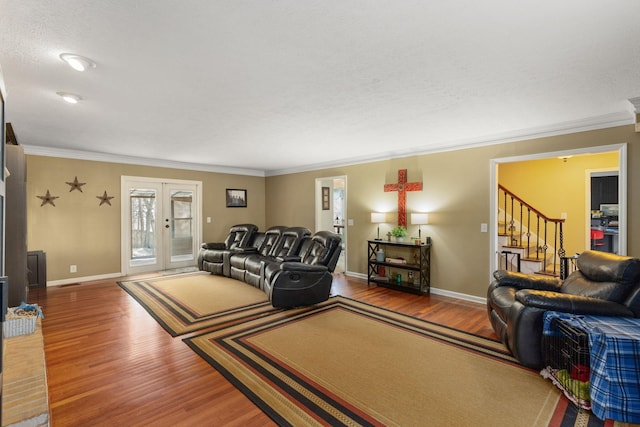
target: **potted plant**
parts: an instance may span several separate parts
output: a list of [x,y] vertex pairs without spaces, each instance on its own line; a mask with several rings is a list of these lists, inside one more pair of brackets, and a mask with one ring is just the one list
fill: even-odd
[[395,226],[391,231],[391,235],[395,238],[397,242],[402,242],[404,237],[408,235],[406,228],[402,226]]

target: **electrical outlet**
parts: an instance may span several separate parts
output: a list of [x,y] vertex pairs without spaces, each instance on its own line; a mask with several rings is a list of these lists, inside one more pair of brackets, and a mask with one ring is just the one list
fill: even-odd
[[76,273],[77,271],[77,265],[70,265],[70,273]]
[[481,223],[481,227],[480,230],[483,234],[484,233],[488,232],[488,224],[486,223]]

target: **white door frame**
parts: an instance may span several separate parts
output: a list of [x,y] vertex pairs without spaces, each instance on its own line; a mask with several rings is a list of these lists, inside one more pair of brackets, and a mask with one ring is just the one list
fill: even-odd
[[[586,228],[585,233],[585,248],[591,248],[591,243],[590,235],[591,227],[591,178],[598,176],[619,176],[619,168],[602,168],[600,169],[589,169],[585,170],[585,220],[585,224]],[[620,249],[618,248],[618,252],[615,253],[621,254]],[[620,245],[618,237],[618,246]]]
[[[348,235],[348,215],[347,211],[348,201],[348,186],[347,175],[339,175],[335,176],[316,178],[315,183],[315,230],[318,231],[319,225],[321,222],[322,204],[321,206],[322,194],[322,182],[330,180],[339,179],[344,180],[344,204],[343,208],[344,220],[344,226],[342,229],[342,244],[345,249],[343,252],[345,263],[345,274],[346,272],[348,263],[347,258],[348,247],[347,243]],[[331,193],[331,203],[333,203],[332,191]]]
[[[198,181],[130,176],[121,176],[121,270],[124,275],[134,273],[148,271],[146,267],[132,267],[129,262],[131,249],[130,241],[131,237],[130,222],[130,201],[128,189],[132,183],[147,185],[151,187],[159,188],[165,184],[179,186],[183,185],[195,187],[196,199],[194,203],[193,234],[193,260],[186,261],[184,265],[195,265],[196,263],[199,245],[202,240],[202,182]],[[162,243],[156,246],[159,252],[159,260],[160,270],[165,268],[165,259],[166,245]],[[162,210],[166,209],[162,200],[159,200],[158,206]],[[157,226],[164,228],[164,221],[161,221],[159,216]]]
[[616,144],[583,148],[579,149],[535,154],[501,158],[491,159],[490,164],[490,221],[489,225],[490,241],[490,247],[489,256],[490,260],[489,281],[492,281],[492,273],[498,268],[497,264],[498,236],[497,224],[498,204],[497,196],[498,192],[498,166],[502,163],[518,162],[530,160],[537,160],[556,157],[609,152],[618,152],[619,185],[618,187],[619,203],[619,255],[626,255],[627,247],[627,143]]

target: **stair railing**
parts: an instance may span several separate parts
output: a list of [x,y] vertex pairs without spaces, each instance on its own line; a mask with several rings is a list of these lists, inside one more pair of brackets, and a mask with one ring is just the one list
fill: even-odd
[[[500,263],[499,268],[510,271],[514,271],[521,272],[521,254],[516,252],[508,251],[505,250],[501,252],[501,259]],[[502,264],[502,260],[504,260],[504,267]]]
[[577,259],[580,254],[576,254],[569,257],[562,257],[560,265],[560,280],[564,280],[573,272],[577,270]]
[[[502,234],[509,237],[509,245],[523,248],[525,252],[524,259],[534,259],[542,262],[543,271],[547,271],[549,259],[546,255],[551,240],[553,245],[552,274],[560,274],[557,270],[561,259],[565,256],[563,226],[565,219],[550,218],[503,186],[499,184],[499,195],[498,200],[502,202],[502,217],[498,220],[504,224]],[[532,237],[532,227],[536,229]],[[523,240],[524,235],[526,239],[526,244]],[[535,241],[531,241],[533,236]],[[534,248],[536,253],[532,253]]]

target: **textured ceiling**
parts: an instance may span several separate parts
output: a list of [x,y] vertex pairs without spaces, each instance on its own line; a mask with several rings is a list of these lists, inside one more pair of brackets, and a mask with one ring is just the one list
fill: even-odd
[[[279,0],[140,0],[86,1],[0,0],[0,60],[8,93],[6,113],[20,143],[33,152],[60,150],[208,165],[269,174],[432,151],[633,122],[632,108],[627,99],[640,96],[640,0],[485,1]],[[97,62],[97,68],[79,74],[58,58],[65,51],[86,56]],[[77,93],[84,98],[78,105],[67,105],[55,93],[60,91]]]

